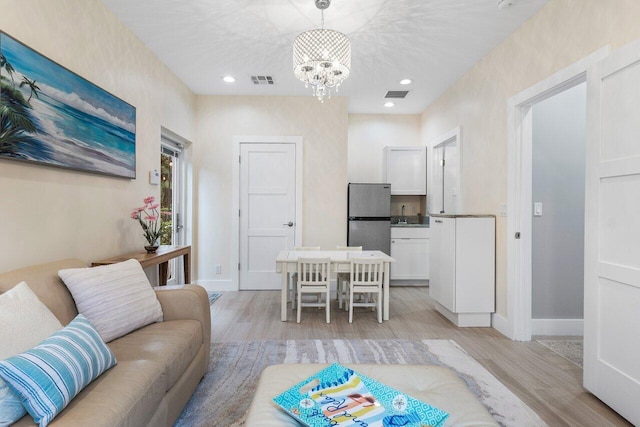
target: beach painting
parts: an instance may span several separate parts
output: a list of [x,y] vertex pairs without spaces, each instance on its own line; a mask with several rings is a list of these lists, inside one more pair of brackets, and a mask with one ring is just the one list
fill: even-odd
[[49,59],[4,33],[0,31],[0,159],[11,159],[133,179],[136,175],[136,150],[135,137],[136,111],[134,107]]

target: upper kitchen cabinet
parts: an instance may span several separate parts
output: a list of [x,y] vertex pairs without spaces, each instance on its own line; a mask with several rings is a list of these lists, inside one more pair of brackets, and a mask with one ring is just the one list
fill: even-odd
[[389,146],[384,149],[383,182],[391,184],[391,195],[427,195],[427,169],[426,146]]

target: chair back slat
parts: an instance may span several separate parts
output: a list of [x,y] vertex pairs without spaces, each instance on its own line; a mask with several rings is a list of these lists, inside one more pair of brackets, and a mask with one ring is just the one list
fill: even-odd
[[355,258],[351,260],[351,283],[355,286],[381,286],[382,284],[384,268],[383,261],[381,258]]
[[326,284],[329,279],[330,267],[330,258],[299,258],[297,263],[298,283],[303,286],[309,286],[322,285]]

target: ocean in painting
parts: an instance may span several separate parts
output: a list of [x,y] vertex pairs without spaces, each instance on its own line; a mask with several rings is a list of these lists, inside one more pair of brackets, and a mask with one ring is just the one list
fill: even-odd
[[0,157],[9,158],[135,179],[135,108],[1,32],[0,34],[0,52],[2,56],[2,67],[0,73],[2,87],[0,143]]

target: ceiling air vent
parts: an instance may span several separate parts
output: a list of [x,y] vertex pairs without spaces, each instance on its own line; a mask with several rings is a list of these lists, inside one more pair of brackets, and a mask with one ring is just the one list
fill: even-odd
[[250,77],[253,84],[258,85],[273,85],[274,81],[272,76],[259,75],[255,75]]
[[384,98],[400,99],[404,99],[410,91],[394,91],[390,90],[385,94]]

